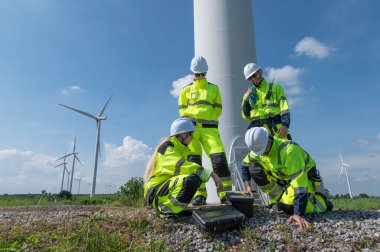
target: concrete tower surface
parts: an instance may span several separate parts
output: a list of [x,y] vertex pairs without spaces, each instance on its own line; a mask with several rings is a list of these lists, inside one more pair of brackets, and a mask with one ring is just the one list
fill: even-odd
[[[207,76],[208,81],[219,86],[223,102],[223,112],[220,118],[219,127],[220,134],[224,145],[227,158],[232,175],[233,182],[236,189],[241,190],[245,187],[241,184],[240,173],[239,172],[242,158],[249,152],[244,142],[244,136],[248,123],[243,120],[241,116],[241,107],[242,97],[250,84],[244,79],[243,70],[244,66],[250,62],[256,62],[256,54],[253,21],[252,4],[252,0],[194,0],[194,26],[195,48],[195,55],[200,55],[205,57],[209,66],[209,70]],[[214,186],[210,181],[207,185],[209,196],[208,201],[216,201],[211,195],[215,190],[209,190]],[[203,157],[204,167],[211,167],[211,162]]]

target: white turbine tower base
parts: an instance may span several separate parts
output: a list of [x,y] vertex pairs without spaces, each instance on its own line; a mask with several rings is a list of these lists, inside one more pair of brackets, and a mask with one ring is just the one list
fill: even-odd
[[341,175],[344,169],[346,175],[347,183],[349,191],[349,194],[351,199],[353,198],[350,184],[349,179],[348,172],[346,167],[347,167],[351,166],[345,163],[344,162],[340,152],[338,152],[341,160],[342,166],[339,176],[341,176]]
[[97,170],[98,158],[100,146],[99,138],[100,138],[101,121],[107,119],[107,117],[102,115],[104,112],[109,102],[112,97],[112,94],[97,116],[95,116],[87,112],[82,111],[62,104],[58,104],[62,106],[70,109],[96,120],[97,129],[96,138],[95,150],[94,163],[94,172],[93,177],[92,190],[90,195],[91,197],[95,195],[96,183]]

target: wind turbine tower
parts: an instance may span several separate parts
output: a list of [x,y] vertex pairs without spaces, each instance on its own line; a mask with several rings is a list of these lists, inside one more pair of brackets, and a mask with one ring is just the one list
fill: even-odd
[[81,181],[83,177],[82,175],[79,179],[75,178],[73,179],[77,181],[78,181],[79,185],[78,186],[78,193],[77,193],[79,196],[80,190]]
[[95,195],[96,183],[97,170],[98,158],[100,146],[99,138],[100,138],[101,121],[107,119],[107,117],[102,115],[104,112],[109,102],[112,97],[112,94],[97,116],[95,116],[87,112],[82,111],[78,109],[74,108],[62,104],[58,104],[60,105],[82,114],[91,118],[95,120],[96,122],[97,129],[96,138],[95,150],[94,163],[94,172],[93,177],[92,190],[90,195],[91,197]]
[[347,183],[349,191],[349,194],[351,199],[353,198],[351,189],[349,179],[348,172],[346,167],[347,167],[351,166],[345,163],[344,162],[340,152],[338,152],[340,157],[342,166],[339,176],[341,176],[341,175],[344,169],[346,175]]
[[[242,97],[249,86],[243,75],[243,69],[246,64],[252,62],[257,62],[256,57],[256,49],[254,33],[253,13],[251,0],[241,0],[237,1],[227,0],[194,0],[194,23],[195,55],[200,55],[205,57],[209,66],[207,77],[209,81],[218,85],[223,99],[223,112],[219,121],[219,130],[224,146],[234,186],[237,190],[245,190],[245,185],[241,178],[240,167],[241,162],[245,155],[249,152],[244,140],[244,135],[248,125],[241,117],[241,107]],[[211,167],[209,160],[203,160],[205,166]],[[216,199],[210,199],[213,190],[209,190],[209,203]],[[206,187],[216,187],[209,182]]]

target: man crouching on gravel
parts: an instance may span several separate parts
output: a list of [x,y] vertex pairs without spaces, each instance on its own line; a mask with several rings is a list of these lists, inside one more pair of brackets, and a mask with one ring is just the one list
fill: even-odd
[[295,222],[299,224],[300,230],[312,226],[304,217],[306,213],[321,213],[332,210],[333,206],[331,202],[327,200],[326,196],[320,192],[316,191],[322,180],[316,167],[315,162],[311,156],[296,143],[286,139],[282,139],[269,135],[267,130],[263,127],[255,127],[249,129],[245,135],[245,141],[250,151],[243,161],[242,172],[248,194],[253,192],[250,183],[251,177],[262,191],[268,195],[270,200],[270,205],[277,204],[278,208],[291,216],[288,220],[288,224]]

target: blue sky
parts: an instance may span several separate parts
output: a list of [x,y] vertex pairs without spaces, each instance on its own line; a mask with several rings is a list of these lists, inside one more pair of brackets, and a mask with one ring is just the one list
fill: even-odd
[[[147,161],[158,141],[167,134],[171,122],[178,116],[176,95],[181,86],[189,81],[189,63],[194,54],[193,1],[155,1],[151,0],[131,1],[94,1],[2,0],[0,4],[0,113],[2,117],[0,127],[0,193],[40,193],[42,189],[56,194],[60,188],[62,169],[53,167],[59,164],[55,160],[72,150],[73,139],[76,135],[78,156],[83,165],[77,165],[74,177],[82,178],[81,193],[89,193],[92,180],[96,128],[95,121],[58,105],[61,103],[96,115],[112,93],[113,95],[105,113],[109,118],[102,122],[101,143],[101,157],[98,168],[97,193],[114,191],[132,176],[142,176]],[[257,58],[269,80],[274,77],[283,85],[291,105],[291,132],[295,141],[302,145],[315,159],[330,192],[342,194],[348,192],[344,176],[338,177],[341,167],[338,151],[340,150],[345,162],[351,165],[349,171],[353,193],[380,194],[380,131],[378,69],[380,65],[380,37],[379,22],[380,2],[376,0],[289,1],[255,0],[253,5]],[[74,180],[73,191],[77,191],[78,183]],[[235,83],[242,86],[248,83]]]

